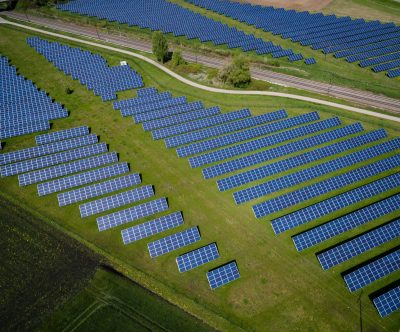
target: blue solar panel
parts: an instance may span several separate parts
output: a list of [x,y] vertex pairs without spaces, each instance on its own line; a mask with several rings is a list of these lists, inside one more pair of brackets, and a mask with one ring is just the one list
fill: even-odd
[[289,174],[281,177],[276,178],[255,186],[238,191],[233,194],[236,204],[240,204],[296,185],[302,183],[318,178],[324,175],[362,162],[393,151],[400,148],[400,139],[386,142],[339,157],[318,165],[295,172]]
[[168,106],[165,108],[158,109],[153,111],[148,111],[144,113],[140,113],[133,116],[134,123],[139,123],[157,120],[163,119],[168,117],[187,113],[188,112],[202,108],[203,108],[203,104],[200,100],[195,102],[186,104],[179,104],[175,106]]
[[[212,116],[207,118],[185,123],[176,125],[169,127],[157,130],[152,132],[153,139],[162,139],[167,137],[181,134],[213,126],[220,124],[229,122],[249,117],[252,115],[248,109],[244,109],[238,111]],[[219,111],[219,107],[215,107],[214,109]]]
[[4,139],[29,134],[42,131],[50,130],[50,124],[46,121],[42,121],[38,122],[34,122],[25,124],[21,126],[9,127],[3,129],[0,133],[0,139]]
[[145,199],[154,196],[154,193],[152,185],[148,185],[142,187],[133,189],[120,193],[102,198],[82,204],[79,207],[81,217],[83,218],[109,210]]
[[38,192],[39,196],[41,196],[68,189],[105,179],[109,178],[129,172],[129,168],[127,163],[117,163],[109,166],[70,176],[39,184],[38,185]]
[[400,185],[400,172],[386,177],[354,189],[307,207],[273,220],[272,224],[275,234],[279,234],[295,227],[312,221],[336,211],[369,198],[383,193]]
[[102,166],[108,164],[113,163],[118,161],[118,155],[114,152],[108,153],[85,159],[80,160],[65,164],[58,165],[51,167],[27,173],[22,174],[18,176],[19,184],[20,186],[24,186],[36,183],[63,176]]
[[143,88],[136,91],[138,97],[144,97],[148,95],[156,94],[158,92],[156,88],[154,87],[149,87],[147,88]]
[[[243,119],[237,121],[224,124],[190,133],[183,134],[178,136],[170,137],[164,140],[168,148],[174,147],[201,140],[239,130],[249,127],[253,126],[260,122],[261,118],[255,117]],[[270,121],[268,116],[266,114],[267,121]]]
[[[235,145],[222,149],[214,151],[201,155],[190,158],[189,160],[191,167],[197,167],[235,157],[246,153],[251,152],[287,141],[297,138],[315,133],[341,124],[337,118],[324,120],[319,122],[306,125],[292,129],[290,125],[288,125],[289,130],[284,131],[279,133],[263,137],[250,141]],[[298,123],[294,124],[292,122],[292,126],[298,125]],[[279,127],[279,123],[273,123]],[[284,120],[280,122],[287,121],[288,120]]]
[[166,198],[162,198],[148,202],[123,210],[103,216],[96,218],[97,222],[99,231],[103,231],[129,222],[133,221],[164,211],[168,209],[168,204]]
[[0,165],[4,165],[10,163],[41,156],[66,150],[97,143],[99,138],[94,134],[84,136],[63,141],[57,142],[50,144],[46,144],[42,145],[10,152],[8,153],[0,154]]
[[229,263],[207,272],[207,278],[211,289],[214,289],[220,287],[237,279],[240,278],[240,275],[236,262],[232,262],[230,263]]
[[346,242],[318,254],[317,257],[323,269],[326,270],[376,247],[392,240],[400,237],[400,219],[399,219],[377,228]]
[[39,135],[35,137],[36,143],[38,145],[51,143],[57,141],[68,139],[81,136],[88,135],[89,133],[89,128],[86,126],[82,126],[78,127],[49,133],[41,135]]
[[353,212],[329,222],[294,236],[292,238],[297,250],[301,251],[327,240],[338,235],[379,218],[400,209],[400,194],[396,195]]
[[109,151],[106,143],[98,143],[98,144],[81,147],[76,149],[70,150],[50,155],[48,155],[15,163],[6,165],[1,168],[1,177],[10,176],[55,165],[99,154]]
[[[205,168],[204,168],[202,172],[205,179],[211,178],[228,173],[248,167],[264,162],[280,157],[288,155],[332,140],[332,137],[338,132],[334,131],[320,134],[302,139],[280,146],[235,159]],[[354,125],[344,128],[345,131],[352,132],[356,127],[360,132],[363,127],[359,124],[354,124]]]
[[310,185],[289,193],[273,198],[269,200],[253,206],[253,210],[256,217],[259,218],[295,205],[308,200],[349,185],[397,167],[400,165],[400,155],[396,155],[389,158],[384,159],[356,169],[347,172],[320,182]]
[[[220,191],[225,191],[251,182],[307,164],[357,147],[386,137],[386,132],[382,129],[368,133],[339,142],[334,143],[302,154],[298,155],[247,171],[224,178],[217,181],[217,184]],[[332,131],[332,141],[350,134],[346,131],[344,131],[345,127]]]
[[121,109],[121,115],[126,117],[127,116],[131,116],[146,112],[150,112],[165,108],[179,105],[184,104],[186,104],[186,99],[185,95],[180,97],[153,102],[151,103],[145,104],[143,105],[133,106],[126,108]]
[[369,284],[390,274],[400,269],[400,249],[395,251],[380,258],[375,260],[368,264],[357,269],[356,270],[344,275],[343,277],[348,288],[352,292],[364,287]]
[[[186,157],[195,154],[214,149],[229,144],[230,140],[228,136],[232,136],[241,135],[238,133],[231,134],[207,140],[200,142],[193,143],[189,145],[177,148],[177,153],[179,157]],[[237,122],[238,126],[231,131],[239,131],[251,127],[277,120],[287,117],[287,112],[284,110],[277,111],[253,117],[252,118]],[[228,132],[230,131],[228,127]]]
[[172,98],[172,94],[169,92],[161,92],[163,93],[159,93],[149,94],[145,96],[123,100],[121,100],[113,102],[113,108],[119,110],[123,108],[127,108],[130,107],[143,105],[163,100],[168,100]]
[[214,107],[203,109],[200,106],[198,109],[181,114],[179,114],[149,121],[142,124],[144,130],[148,131],[150,130],[154,130],[154,133],[159,130],[165,129],[165,127],[171,126],[191,121],[204,118],[211,116],[220,114],[220,107]]
[[197,249],[179,256],[176,259],[177,265],[180,272],[185,272],[205,264],[218,258],[219,258],[219,254],[218,249],[216,243],[212,243],[208,245]]
[[392,313],[400,308],[400,286],[398,286],[378,296],[373,299],[373,302],[377,309],[381,317],[385,317]]
[[193,227],[180,232],[179,232],[153,242],[148,243],[148,248],[151,259],[178,249],[189,245],[198,241],[200,241],[201,237],[199,232],[198,227]]
[[139,173],[134,173],[99,183],[80,188],[66,192],[58,194],[57,196],[60,207],[68,205],[85,200],[106,194],[119,190],[128,188],[141,183],[141,179]]
[[124,244],[128,244],[151,236],[179,226],[184,223],[181,211],[170,214],[144,223],[128,228],[121,231],[122,238]]

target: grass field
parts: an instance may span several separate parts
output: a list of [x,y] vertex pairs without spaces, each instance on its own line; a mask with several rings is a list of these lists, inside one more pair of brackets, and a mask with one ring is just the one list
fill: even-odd
[[[285,48],[292,48],[295,52],[300,52],[306,57],[314,57],[317,61],[317,65],[307,66],[301,61],[292,63],[284,59],[272,59],[270,55],[264,56],[257,55],[253,52],[247,52],[246,57],[251,61],[266,65],[271,65],[269,69],[287,74],[342,86],[350,87],[385,95],[395,98],[400,98],[400,79],[390,79],[386,77],[384,72],[376,73],[369,69],[361,68],[355,63],[351,64],[342,59],[336,59],[331,55],[325,55],[319,51],[315,51],[309,48],[282,38],[248,25],[190,4],[182,0],[173,0],[171,1],[229,25],[234,26],[247,33],[253,34],[257,37],[273,42]],[[58,19],[70,21],[80,24],[88,24],[92,26],[96,26],[100,29],[118,34],[122,34],[136,38],[151,39],[151,31],[109,22],[60,11],[53,8],[46,8],[39,11],[33,11],[32,14],[39,13],[49,15]],[[189,40],[184,37],[172,37],[172,35],[166,35],[172,48],[188,47],[193,49],[198,52],[206,53],[213,52],[220,55],[230,56],[244,53],[237,49],[231,50],[223,45],[217,47],[210,43],[202,43],[197,40]],[[275,62],[278,62],[280,66],[276,67]]]
[[96,273],[86,288],[57,311],[39,329],[43,331],[124,331],[128,330],[141,331],[214,331],[211,328],[179,309],[122,276],[101,267]]
[[[256,220],[252,214],[249,204],[236,207],[229,192],[219,194],[214,181],[204,181],[199,170],[190,170],[186,160],[177,158],[174,151],[165,149],[163,142],[153,140],[129,119],[122,119],[118,112],[113,111],[110,103],[103,103],[83,86],[60,72],[26,44],[24,39],[31,34],[0,26],[0,53],[9,57],[22,74],[32,80],[58,101],[64,104],[71,113],[68,119],[54,121],[54,130],[86,124],[105,142],[109,143],[110,151],[118,151],[121,161],[129,161],[133,171],[141,171],[144,184],[153,183],[158,197],[168,196],[171,211],[183,210],[186,226],[199,225],[203,238],[201,244],[217,241],[222,258],[212,263],[185,274],[178,273],[175,262],[176,255],[197,247],[193,246],[153,260],[149,258],[146,248],[146,241],[126,246],[121,243],[119,229],[98,233],[94,217],[82,221],[76,205],[59,209],[55,195],[39,199],[35,186],[19,188],[15,177],[0,180],[1,194],[24,208],[34,210],[46,220],[51,220],[64,230],[107,258],[115,268],[170,301],[219,329],[230,330],[238,329],[275,331],[279,329],[319,331],[352,331],[360,329],[360,320],[364,331],[394,331],[398,328],[399,312],[381,320],[369,299],[369,294],[398,279],[398,272],[367,287],[361,292],[350,294],[340,277],[340,273],[372,256],[368,253],[327,272],[322,271],[312,250],[297,254],[290,238],[291,232],[278,237],[273,235],[268,219]],[[226,96],[190,88],[171,78],[148,64],[135,59],[126,59],[143,77],[146,85],[172,91],[175,96],[185,94],[190,101],[203,100],[207,106],[220,105],[225,112],[248,106],[256,115],[285,107],[291,116],[317,109],[323,119],[338,114],[345,124],[361,120],[367,130],[384,127],[392,137],[400,132],[400,125],[334,109],[289,100],[265,97]],[[210,292],[205,275],[206,271],[232,259],[238,262],[241,278],[230,285]],[[5,151],[34,145],[32,135],[7,141]],[[119,54],[90,49],[101,54],[112,64],[117,64],[121,58]],[[378,254],[394,247],[394,242],[378,248]],[[375,222],[374,226],[383,223],[397,215],[390,215]],[[369,229],[373,225],[366,225],[344,237]],[[66,86],[75,90],[70,96],[65,93]],[[386,192],[385,197],[394,193]]]

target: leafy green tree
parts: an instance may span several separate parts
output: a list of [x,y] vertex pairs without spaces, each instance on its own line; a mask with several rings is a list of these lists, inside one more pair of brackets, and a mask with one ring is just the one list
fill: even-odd
[[168,44],[166,39],[162,32],[158,31],[157,31],[153,34],[152,41],[152,50],[158,61],[163,63],[167,60],[168,56]]
[[177,67],[181,65],[186,65],[187,63],[183,57],[180,51],[174,51],[172,56],[171,63],[172,67]]
[[232,63],[225,67],[221,69],[219,75],[219,79],[223,82],[229,85],[240,88],[244,88],[248,86],[251,82],[251,78],[249,66],[248,62],[242,57],[238,57],[233,59]]

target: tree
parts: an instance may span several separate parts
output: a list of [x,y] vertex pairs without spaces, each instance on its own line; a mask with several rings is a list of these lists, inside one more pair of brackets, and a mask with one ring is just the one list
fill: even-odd
[[162,32],[158,31],[153,34],[152,41],[152,50],[158,61],[163,63],[167,60],[168,54],[168,44],[166,39]]
[[172,56],[171,63],[172,67],[176,67],[182,65],[186,65],[187,63],[183,57],[180,51],[174,51]]
[[219,79],[223,82],[227,84],[231,85],[235,87],[242,88],[247,87],[251,81],[250,71],[248,62],[242,57],[238,57],[233,59],[232,63],[225,67],[221,69],[219,75]]

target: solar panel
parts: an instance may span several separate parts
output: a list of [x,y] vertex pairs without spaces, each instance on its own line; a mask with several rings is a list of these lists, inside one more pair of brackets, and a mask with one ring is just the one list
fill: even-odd
[[27,173],[22,174],[18,176],[19,184],[20,186],[24,186],[32,184],[67,175],[102,166],[108,164],[113,163],[118,161],[118,156],[116,152],[107,153],[93,157],[76,161],[70,163],[58,165],[51,167]]
[[138,205],[127,209],[116,212],[103,216],[96,218],[97,222],[99,231],[102,231],[142,218],[164,211],[168,209],[168,204],[166,198],[161,198],[156,200],[155,200]]
[[211,116],[220,114],[220,107],[214,107],[203,109],[203,107],[200,107],[195,110],[175,115],[149,121],[143,123],[142,126],[144,130],[148,131],[152,130],[156,130],[170,126],[195,120]]
[[378,296],[373,299],[373,302],[379,313],[381,317],[385,317],[389,315],[400,308],[400,286],[398,286]]
[[[376,131],[368,133],[339,142],[338,142],[297,155],[281,160],[237,174],[218,180],[217,179],[217,184],[220,191],[224,191],[279,173],[284,172],[289,170],[321,159],[326,158],[374,141],[385,138],[387,136],[384,130],[381,129]],[[347,133],[340,135],[333,135],[334,131],[332,133],[332,140],[350,135]],[[343,129],[338,129],[339,131],[343,132]]]
[[109,210],[145,199],[154,196],[154,193],[152,185],[148,185],[138,188],[137,188],[113,195],[102,198],[82,204],[79,206],[81,217],[83,218]]
[[350,291],[353,292],[366,286],[377,280],[382,278],[400,269],[400,249],[393,252],[375,260],[343,276],[345,282]]
[[344,131],[335,131],[322,133],[314,136],[305,138],[276,147],[258,152],[250,155],[238,158],[215,165],[204,168],[202,172],[205,179],[211,178],[248,167],[296,152],[304,150],[309,148],[332,140],[335,135],[341,132],[343,134],[344,132],[351,133],[363,130],[361,125],[358,123],[341,129]]
[[346,242],[343,243],[330,249],[317,254],[317,257],[323,269],[326,270],[352,258],[387,242],[400,237],[400,219],[399,219],[377,228]]
[[142,96],[137,98],[133,98],[124,100],[121,100],[113,102],[113,108],[116,109],[120,109],[125,108],[142,105],[148,104],[163,100],[169,100],[172,98],[172,94],[169,92],[163,92],[161,93],[155,93],[147,94],[146,96]]
[[97,135],[93,134],[90,135],[84,136],[63,141],[56,142],[51,144],[46,144],[29,148],[13,151],[8,153],[0,154],[0,165],[4,165],[10,163],[24,160],[62,151],[75,148],[82,146],[98,143]]
[[198,142],[193,143],[186,146],[178,147],[177,149],[177,153],[179,157],[186,157],[195,154],[214,149],[229,144],[230,140],[227,136],[234,135],[235,138],[240,133],[235,133],[228,135],[224,135],[225,134],[231,131],[240,131],[247,128],[255,126],[264,124],[272,121],[282,119],[287,117],[287,114],[285,110],[279,110],[277,111],[256,116],[243,120],[235,122],[235,127],[233,128],[230,126],[226,128],[224,127],[220,130],[224,131],[219,134],[225,136],[222,136]]
[[87,135],[89,134],[89,128],[86,126],[79,126],[81,127],[77,127],[59,131],[49,133],[41,135],[39,135],[35,137],[36,143],[38,145],[51,143],[57,141],[63,140],[76,137]]
[[[251,152],[287,141],[324,130],[340,124],[339,120],[335,121],[335,119],[328,119],[319,122],[310,124],[287,130],[272,135],[266,136],[253,140],[231,146],[223,149],[217,150],[204,154],[190,158],[189,160],[191,167],[197,167],[235,157],[246,153]],[[293,120],[294,118],[281,121],[273,124],[276,130],[281,130],[277,128],[281,122],[290,122],[287,120]],[[301,123],[293,123],[286,127],[290,128]]]
[[203,108],[203,104],[200,100],[195,102],[186,104],[187,103],[169,106],[151,111],[146,112],[133,115],[133,119],[135,123],[139,123],[157,120],[158,119],[166,118],[171,116],[188,113],[187,112]]
[[103,195],[119,190],[127,188],[141,183],[141,179],[139,173],[135,173],[102,182],[73,190],[67,192],[61,193],[57,195],[59,206],[64,206],[92,198]]
[[186,246],[201,240],[201,237],[199,232],[198,227],[193,227],[180,232],[179,232],[152,242],[148,243],[148,248],[151,259]]
[[122,238],[124,244],[128,244],[151,236],[179,226],[184,223],[182,213],[180,212],[176,212],[171,214],[128,228],[121,231]]
[[316,227],[294,236],[292,238],[297,250],[301,251],[327,240],[333,237],[348,231],[400,209],[400,194],[399,194],[368,206],[324,224]]
[[237,279],[241,276],[240,275],[236,262],[232,262],[227,264],[226,264],[219,267],[208,272],[207,274],[207,278],[211,289],[214,289],[220,287]]
[[138,89],[136,92],[138,97],[143,97],[149,95],[150,95],[158,93],[157,89],[154,87],[150,87],[146,88]]
[[272,224],[275,234],[279,234],[295,227],[312,221],[336,211],[369,198],[380,194],[400,186],[400,173],[397,173],[348,191],[291,213],[273,220]]
[[127,163],[118,163],[109,166],[85,172],[66,177],[43,183],[38,184],[38,192],[39,196],[41,196],[64,190],[109,178],[129,172],[129,168]]
[[334,159],[321,164],[282,176],[252,187],[244,189],[233,194],[236,204],[240,204],[284,189],[303,183],[330,173],[362,162],[393,151],[400,148],[400,139],[383,143],[348,154]]
[[184,96],[170,99],[168,99],[154,102],[143,105],[140,105],[121,109],[121,115],[125,117],[127,116],[131,116],[136,115],[141,113],[155,111],[160,109],[179,105],[184,104],[186,104],[186,97]]
[[46,121],[39,121],[41,122],[36,122],[26,123],[25,125],[10,127],[3,128],[0,133],[0,139],[4,139],[13,137],[18,136],[25,135],[37,132],[43,131],[50,130],[50,124]]
[[[221,114],[206,118],[194,121],[176,125],[161,129],[152,132],[153,140],[162,139],[167,137],[181,134],[213,126],[220,124],[229,122],[249,117],[252,115],[248,109],[242,109],[244,110],[235,111],[228,113]],[[219,110],[219,107],[215,107],[216,110]]]
[[1,176],[5,177],[23,173],[67,162],[103,153],[108,151],[107,143],[98,143],[98,144],[86,146],[75,149],[62,152],[50,155],[48,155],[15,163],[6,165],[1,168]]
[[400,164],[400,155],[396,155],[389,158],[384,159],[330,178],[325,180],[302,188],[297,190],[271,199],[253,206],[253,210],[257,218],[259,218],[295,205],[308,200],[349,185],[389,170],[398,167]]
[[205,264],[218,258],[219,258],[219,254],[218,249],[216,243],[212,243],[208,245],[197,249],[179,256],[175,259],[179,270],[182,273],[188,271],[197,267]]

